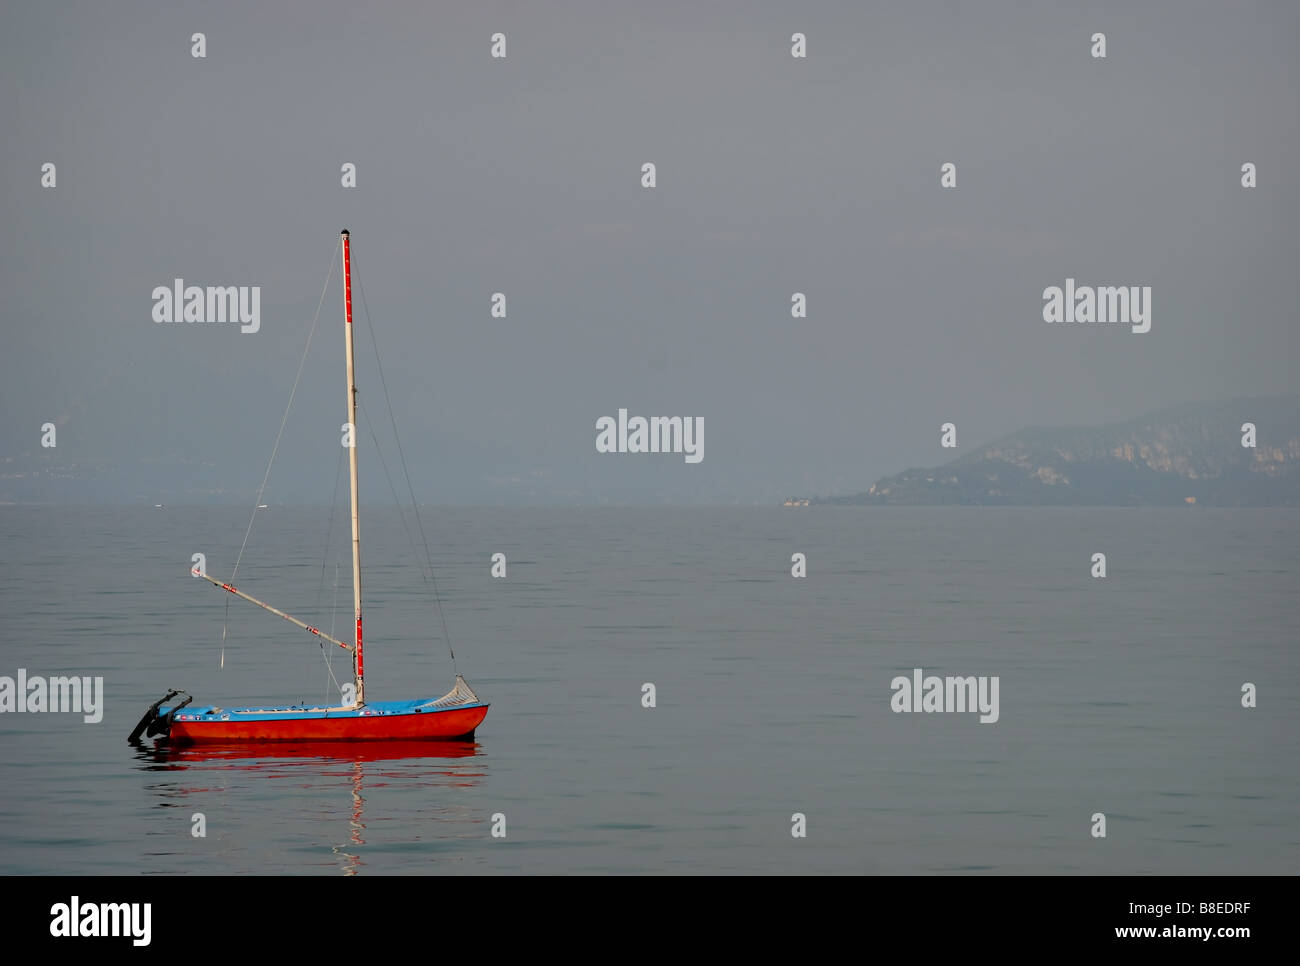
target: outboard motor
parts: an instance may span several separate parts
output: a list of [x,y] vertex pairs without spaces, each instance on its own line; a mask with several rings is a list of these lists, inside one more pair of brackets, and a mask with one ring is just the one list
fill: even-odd
[[128,737],[128,742],[134,744],[138,743],[141,735],[146,733],[150,736],[169,730],[172,718],[178,709],[190,703],[193,697],[188,697],[184,702],[173,709],[164,717],[158,716],[158,709],[165,703],[180,694],[189,694],[182,689],[172,689],[148,708]]
[[160,736],[166,738],[169,734],[172,723],[177,712],[192,702],[192,696],[187,695],[185,699],[174,706],[165,716],[155,714],[155,720],[146,728],[146,737]]

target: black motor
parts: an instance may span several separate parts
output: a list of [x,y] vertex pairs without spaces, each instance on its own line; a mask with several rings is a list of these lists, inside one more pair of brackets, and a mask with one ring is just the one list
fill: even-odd
[[[169,732],[172,720],[177,711],[190,703],[193,699],[182,689],[173,689],[148,708],[128,737],[128,743],[138,744],[141,734],[151,737],[162,735],[164,738]],[[158,710],[163,704],[180,694],[187,694],[186,699],[170,709],[166,715],[159,715]]]

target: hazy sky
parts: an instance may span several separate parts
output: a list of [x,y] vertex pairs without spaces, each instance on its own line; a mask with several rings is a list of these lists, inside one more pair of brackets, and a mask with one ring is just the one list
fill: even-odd
[[[0,15],[3,346],[0,352],[0,457],[39,453],[41,423],[59,424],[56,459],[189,460],[189,487],[245,491],[260,482],[341,227],[349,228],[416,492],[429,502],[771,502],[789,493],[859,492],[884,473],[941,462],[939,424],[955,421],[960,452],[1026,425],[1104,423],[1180,401],[1287,392],[1296,387],[1300,7],[1292,3],[636,3],[8,3]],[[341,299],[336,271],[272,479],[271,500],[326,502],[332,491],[344,412]],[[1041,291],[1070,277],[1085,285],[1152,285],[1152,331],[1043,322]],[[179,277],[194,285],[261,285],[261,328],[153,323],[151,291]],[[634,415],[703,417],[705,456],[597,454],[595,421],[624,407]],[[359,388],[372,420],[387,421],[365,330],[358,332]],[[378,501],[388,493],[362,421],[363,488]],[[791,318],[791,293],[807,293],[808,318]],[[940,188],[940,164],[957,164],[957,188]],[[489,298],[506,293],[508,318],[489,318]],[[1240,187],[1242,163],[1257,164],[1259,187]],[[495,31],[507,34],[507,58],[488,56]],[[791,58],[793,32],[807,34],[808,58]],[[1095,31],[1107,34],[1107,58],[1089,56]],[[357,188],[340,187],[343,163],[357,164]],[[658,187],[640,186],[645,161],[657,164]],[[191,57],[192,33],[206,34],[206,58]],[[57,165],[57,186],[41,187],[43,163]]]

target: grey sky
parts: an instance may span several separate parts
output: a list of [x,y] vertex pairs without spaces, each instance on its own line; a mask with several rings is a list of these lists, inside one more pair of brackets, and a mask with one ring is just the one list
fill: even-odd
[[[417,494],[432,502],[770,502],[789,493],[860,491],[882,474],[943,461],[938,425],[957,422],[959,452],[1024,425],[1101,423],[1181,401],[1293,391],[1297,344],[1298,7],[1293,4],[844,4],[640,3],[452,4],[8,4],[0,15],[3,246],[0,457],[39,453],[40,424],[60,424],[56,459],[204,460],[189,486],[245,491],[260,481],[340,228],[349,228]],[[322,503],[330,497],[344,403],[340,296],[335,275],[272,481],[271,499]],[[1153,331],[1043,323],[1041,291],[1072,276],[1082,284],[1153,286]],[[262,331],[152,323],[150,291],[178,277],[196,285],[261,285]],[[596,454],[594,421],[618,411],[704,418],[705,459]],[[387,421],[368,339],[359,332],[360,392],[373,420]],[[377,501],[388,494],[362,423],[363,487]],[[809,318],[790,318],[792,292],[808,293]],[[957,163],[958,188],[939,188],[939,165]],[[509,318],[489,319],[490,295],[507,294]],[[808,34],[809,58],[790,58],[792,32]],[[340,164],[357,163],[359,187],[340,188]],[[1088,56],[1092,32],[1107,33],[1107,59]],[[509,38],[504,62],[488,56],[493,31]],[[1240,188],[1240,165],[1258,165],[1259,187]],[[658,188],[639,186],[644,161],[658,165]],[[193,32],[206,33],[207,58],[190,57]],[[57,188],[40,187],[44,162],[57,164]]]

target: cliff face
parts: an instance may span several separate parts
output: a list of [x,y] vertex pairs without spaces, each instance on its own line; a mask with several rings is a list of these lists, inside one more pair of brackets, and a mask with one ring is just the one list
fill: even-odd
[[[1089,428],[1028,428],[935,468],[909,470],[880,480],[864,494],[821,501],[842,504],[1107,505],[1300,506],[1300,395],[1296,395],[1174,407],[1128,422]],[[1244,448],[1242,424],[1255,423],[1256,446]]]

